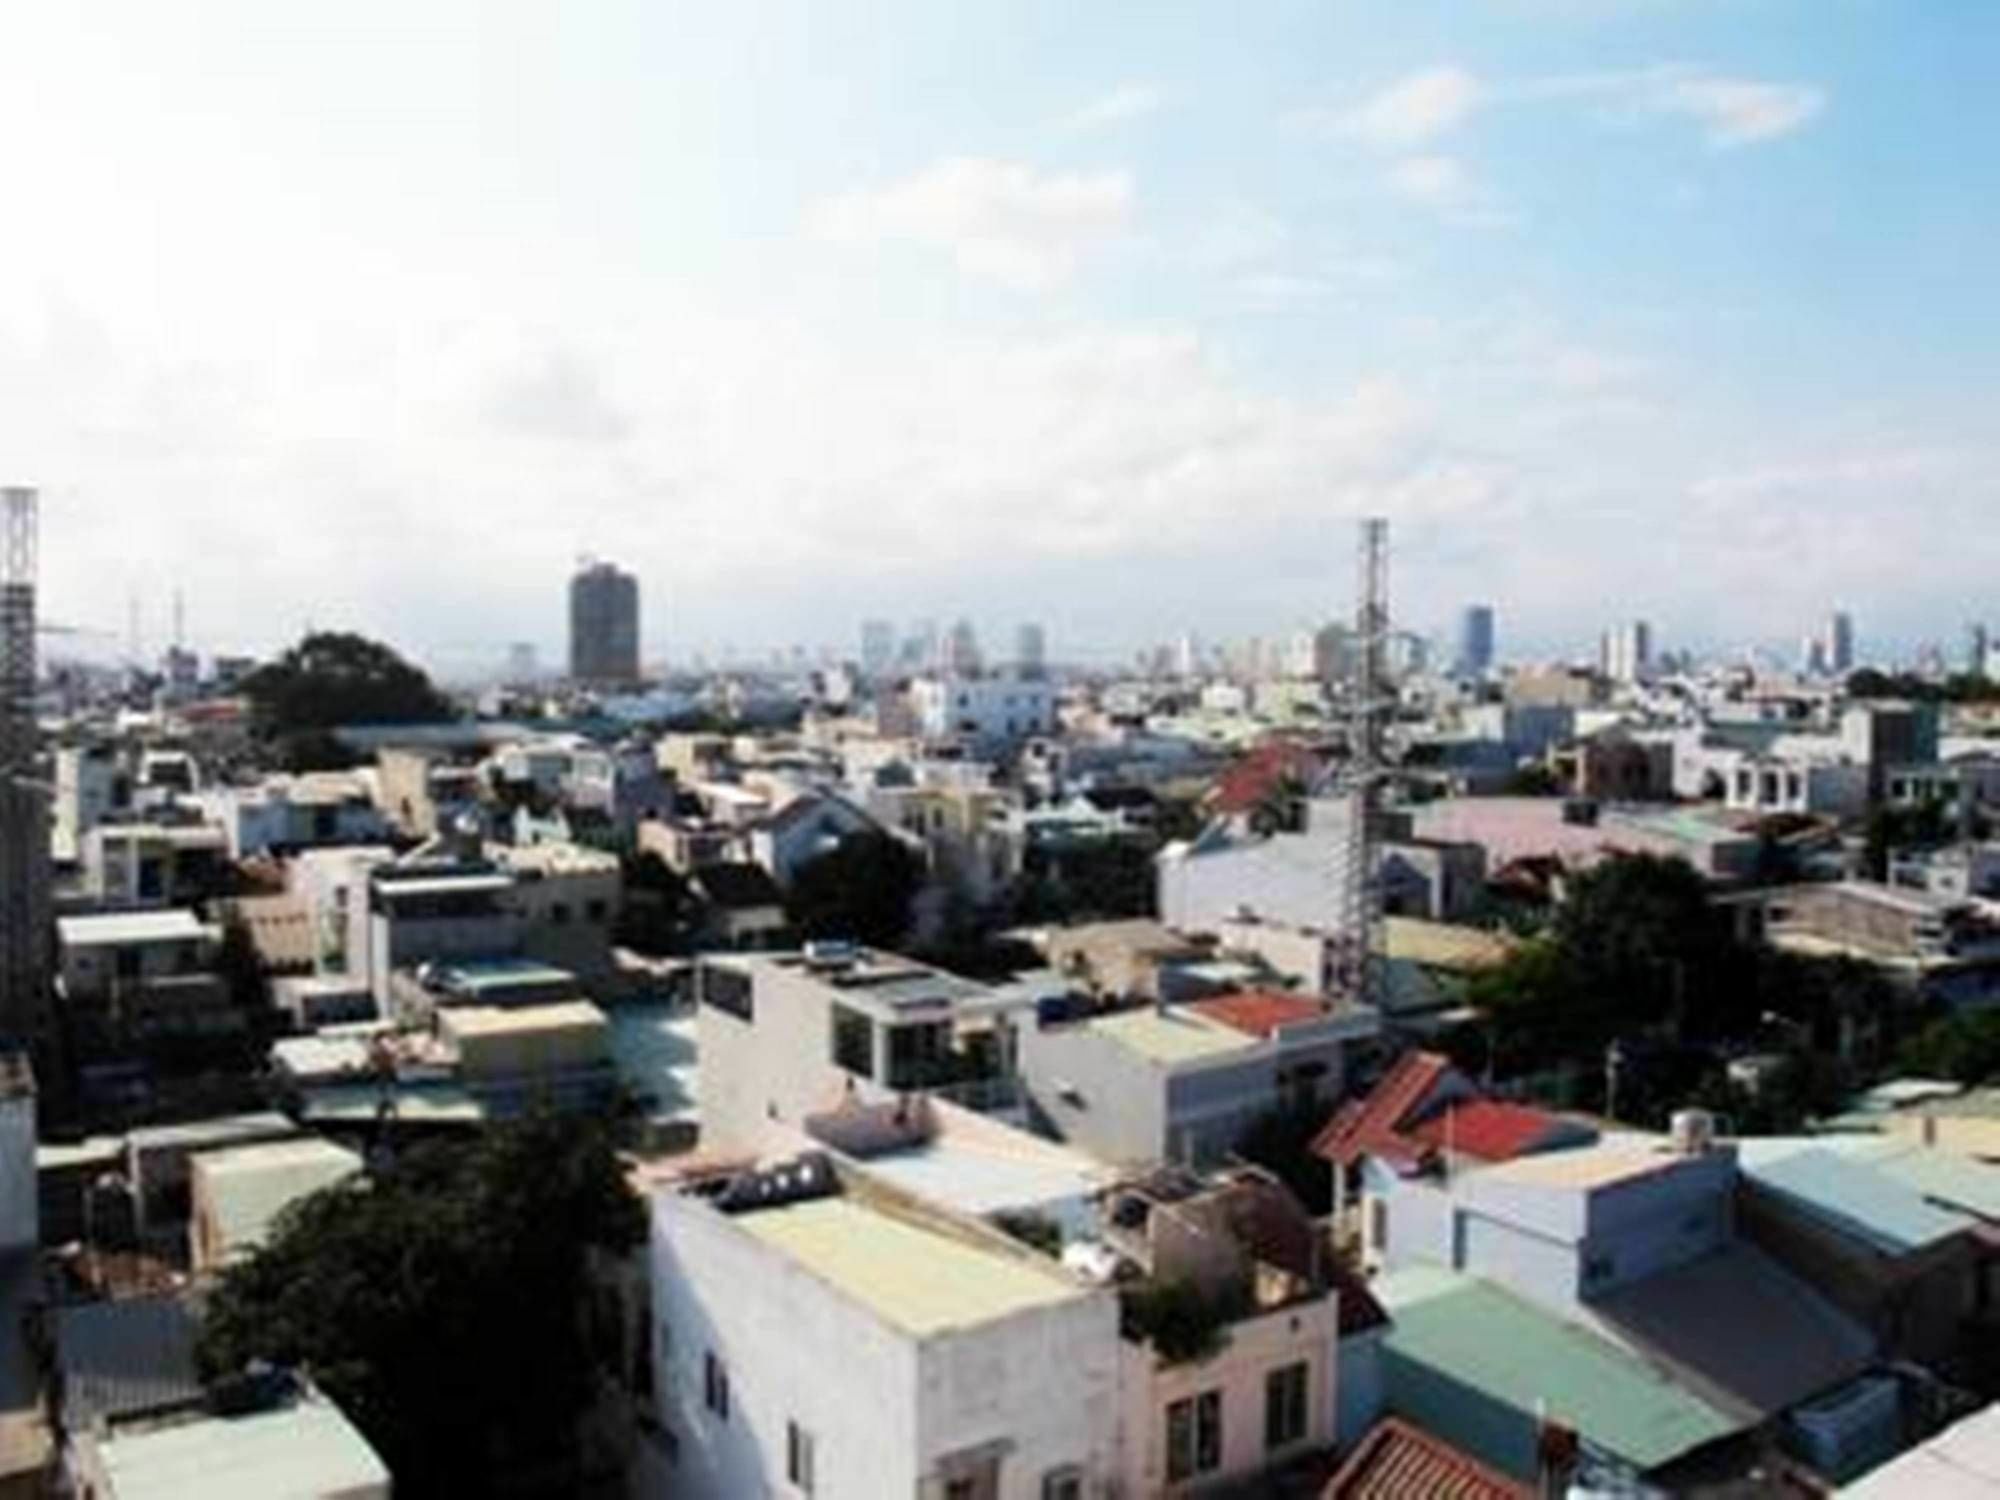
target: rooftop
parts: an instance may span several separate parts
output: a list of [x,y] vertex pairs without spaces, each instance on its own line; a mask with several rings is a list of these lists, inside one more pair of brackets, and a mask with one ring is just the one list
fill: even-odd
[[178,941],[196,941],[213,935],[213,929],[206,926],[188,909],[89,914],[60,917],[57,924],[62,945],[67,948]]
[[1321,1500],[1529,1500],[1535,1492],[1422,1429],[1394,1416],[1382,1419],[1361,1438],[1321,1494]]
[[992,1322],[1029,1309],[1050,1306],[1086,1295],[1083,1289],[1028,1251],[1014,1253],[919,1224],[843,1195],[754,1210],[736,1217],[738,1226],[886,1321],[917,1338]]
[[260,1244],[281,1211],[295,1201],[347,1179],[362,1170],[362,1160],[356,1153],[314,1135],[199,1154],[192,1165],[197,1178],[206,1188],[206,1201],[216,1223],[219,1255],[226,1257]]
[[1686,1159],[1664,1143],[1620,1137],[1562,1150],[1529,1155],[1483,1168],[1482,1179],[1543,1187],[1591,1190],[1645,1177],[1668,1170]]
[[1853,1158],[1812,1138],[1749,1139],[1738,1144],[1744,1172],[1757,1186],[1779,1196],[1825,1224],[1866,1243],[1882,1253],[1894,1256],[1910,1253],[1971,1227],[1970,1218],[1932,1204],[1918,1189],[1878,1165]]
[[306,1398],[276,1410],[231,1418],[207,1417],[147,1432],[121,1435],[103,1445],[104,1462],[117,1500],[261,1500],[386,1492],[391,1477],[373,1450],[333,1404],[321,1398]]
[[1282,1027],[1330,1019],[1336,1012],[1336,1004],[1322,997],[1283,991],[1254,990],[1239,992],[1193,1002],[1183,1008],[1257,1038],[1270,1038]]
[[1514,1159],[1586,1129],[1556,1115],[1533,1107],[1501,1101],[1476,1099],[1448,1106],[1408,1131],[1413,1139],[1457,1154],[1495,1163]]
[[196,1321],[190,1305],[177,1295],[136,1297],[59,1307],[55,1328],[69,1419],[85,1425],[97,1418],[118,1419],[177,1408],[199,1401],[203,1393],[195,1362]]
[[[1401,1394],[1395,1366],[1405,1362],[1445,1378],[1435,1413],[1418,1409],[1407,1413],[1442,1435],[1474,1445],[1456,1429],[1478,1426],[1478,1411],[1452,1388],[1467,1390],[1533,1421],[1539,1412],[1574,1427],[1587,1441],[1645,1472],[1741,1429],[1744,1424],[1668,1379],[1645,1360],[1578,1325],[1549,1314],[1489,1282],[1432,1267],[1413,1267],[1378,1278],[1371,1287],[1394,1319],[1384,1341],[1385,1381],[1392,1393]],[[1427,1381],[1417,1389],[1441,1390]]]
[[1098,1016],[1087,1022],[1091,1029],[1116,1041],[1151,1062],[1163,1067],[1204,1061],[1244,1051],[1256,1045],[1256,1040],[1234,1026],[1208,1017],[1187,1006],[1162,1008],[1142,1006]]
[[2000,1500],[2000,1403],[1966,1417],[1933,1438],[1839,1491],[1844,1500],[1904,1500],[1915,1495],[1931,1500]]
[[1506,960],[1517,944],[1502,934],[1464,925],[1389,914],[1383,918],[1383,938],[1385,955],[1392,960],[1404,960],[1428,967],[1462,971],[1490,968]]

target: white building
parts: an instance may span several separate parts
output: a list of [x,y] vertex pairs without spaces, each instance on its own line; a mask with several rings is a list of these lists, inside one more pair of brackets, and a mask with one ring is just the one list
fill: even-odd
[[931,1497],[935,1500],[1078,1500],[1103,1493],[1117,1466],[1119,1311],[1115,1292],[1076,1281],[1054,1262],[985,1225],[836,1174],[828,1158],[811,1155],[734,1182],[716,1198],[663,1191],[652,1202],[651,1286],[658,1437],[642,1452],[634,1493],[721,1500],[754,1495],[807,1494],[829,1500]]
[[1645,681],[1651,675],[1652,643],[1650,626],[1646,621],[1635,620],[1605,631],[1600,644],[1600,667],[1603,675],[1615,682],[1630,685]]
[[219,787],[194,795],[193,802],[202,807],[207,819],[223,828],[233,860],[274,850],[285,851],[314,846],[363,844],[384,840],[391,832],[367,777],[355,772],[321,772],[298,775],[273,775],[252,786]]
[[1045,681],[1016,678],[985,678],[954,673],[912,681],[908,701],[920,735],[929,740],[965,740],[980,746],[998,746],[1056,732],[1055,700],[1052,686]]

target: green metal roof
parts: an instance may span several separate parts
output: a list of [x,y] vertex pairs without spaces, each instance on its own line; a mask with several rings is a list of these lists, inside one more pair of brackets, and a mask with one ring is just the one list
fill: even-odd
[[[1579,1326],[1540,1309],[1489,1282],[1438,1268],[1412,1267],[1377,1278],[1369,1287],[1393,1320],[1384,1343],[1386,1383],[1395,1406],[1398,1362],[1407,1362],[1535,1422],[1539,1402],[1549,1418],[1573,1426],[1589,1444],[1645,1472],[1742,1428],[1743,1423],[1670,1381],[1643,1360]],[[1476,1435],[1457,1436],[1440,1428],[1439,1435],[1477,1451]]]

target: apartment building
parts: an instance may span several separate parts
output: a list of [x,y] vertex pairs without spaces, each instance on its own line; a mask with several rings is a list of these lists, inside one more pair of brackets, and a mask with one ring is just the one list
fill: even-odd
[[212,968],[220,933],[185,909],[70,915],[58,920],[59,987],[66,1013],[86,1047],[173,1035],[213,1035],[240,1029],[244,1020]]

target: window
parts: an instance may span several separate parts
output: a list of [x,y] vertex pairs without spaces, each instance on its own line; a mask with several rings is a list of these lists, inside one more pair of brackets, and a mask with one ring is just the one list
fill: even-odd
[[722,1421],[727,1422],[729,1417],[730,1391],[726,1368],[712,1350],[705,1353],[704,1376],[704,1405]]
[[747,1021],[754,1021],[752,979],[735,970],[718,966],[704,965],[701,971],[700,988],[703,1003]]
[[802,1493],[811,1494],[814,1490],[815,1441],[813,1435],[793,1420],[787,1423],[787,1452],[786,1469],[788,1481]]
[[1041,1490],[1041,1500],[1083,1500],[1083,1477],[1081,1469],[1073,1465],[1067,1465],[1048,1472],[1044,1475]]
[[600,925],[608,919],[608,903],[602,899],[592,899],[587,903],[586,910],[587,918],[591,923]]
[[887,1075],[885,1081],[890,1088],[902,1090],[932,1086],[943,1078],[949,1031],[949,1023],[920,1023],[891,1028],[887,1032]]
[[1584,1278],[1586,1283],[1593,1284],[1611,1280],[1616,1274],[1616,1259],[1609,1253],[1601,1252],[1587,1256],[1584,1266]]
[[549,913],[551,924],[558,926],[567,925],[570,919],[570,910],[567,904],[558,902],[551,905]]
[[1199,1474],[1209,1473],[1219,1467],[1221,1450],[1221,1394],[1218,1389],[1170,1403],[1167,1409],[1167,1477],[1170,1482],[1179,1482]]
[[831,1059],[835,1065],[848,1072],[873,1079],[874,1074],[874,1023],[867,1015],[837,1002],[831,1006]]
[[1305,1436],[1307,1424],[1309,1365],[1302,1361],[1271,1370],[1266,1377],[1266,1448],[1274,1451],[1297,1442]]

